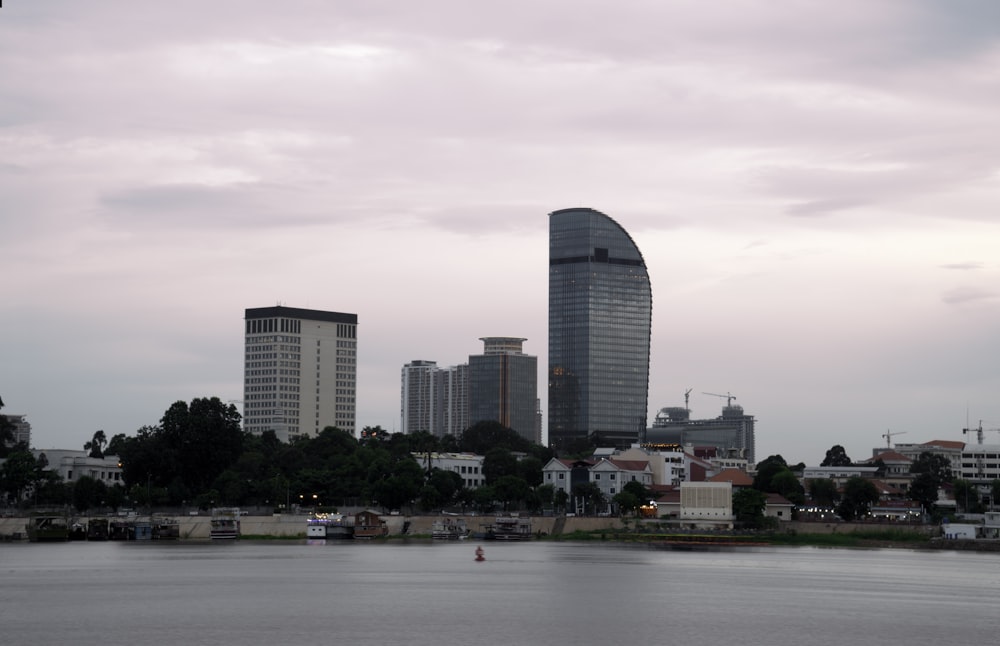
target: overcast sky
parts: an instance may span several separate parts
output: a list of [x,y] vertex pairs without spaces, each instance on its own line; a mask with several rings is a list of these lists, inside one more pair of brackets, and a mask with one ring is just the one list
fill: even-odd
[[816,464],[835,443],[862,460],[893,431],[893,443],[962,439],[966,424],[1000,427],[1000,6],[996,1],[638,1],[255,1],[7,0],[0,11],[0,390],[7,412],[28,414],[36,448],[80,448],[99,428],[111,436],[157,423],[171,403],[202,396],[242,399],[243,309],[277,304],[354,313],[359,317],[358,424],[399,428],[400,367],[415,358],[452,366],[481,351],[480,336],[526,336],[525,352],[538,355],[543,406],[547,348],[548,212],[577,205],[598,209],[616,219],[635,239],[650,270],[654,303],[649,417],[662,407],[683,405],[688,388],[693,418],[717,417],[728,392],[757,420],[757,454]]

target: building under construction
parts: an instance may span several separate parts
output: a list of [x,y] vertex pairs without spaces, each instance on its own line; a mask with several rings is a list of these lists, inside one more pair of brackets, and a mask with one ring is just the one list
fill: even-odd
[[652,428],[647,429],[642,444],[677,444],[683,446],[705,447],[709,446],[717,448],[722,456],[745,458],[751,465],[756,463],[755,456],[755,421],[753,416],[744,414],[743,407],[729,402],[722,408],[722,415],[714,419],[690,420],[690,410],[686,407],[669,407],[660,409],[655,418]]

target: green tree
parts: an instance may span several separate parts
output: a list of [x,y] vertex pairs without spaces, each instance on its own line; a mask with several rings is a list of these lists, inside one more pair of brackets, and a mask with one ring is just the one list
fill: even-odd
[[830,479],[813,479],[808,481],[808,490],[810,498],[815,505],[834,507],[839,501],[840,497],[836,483]]
[[502,447],[498,447],[489,450],[484,456],[482,470],[485,483],[491,485],[498,479],[503,476],[509,476],[517,475],[518,471],[518,460],[510,451]]
[[538,498],[540,506],[542,509],[551,507],[554,498],[555,488],[552,484],[544,484],[535,488]]
[[839,445],[834,445],[831,449],[827,450],[826,455],[820,466],[826,467],[831,466],[837,467],[842,466],[850,466],[852,461],[847,454],[843,446]]
[[[16,426],[10,421],[6,415],[0,414],[0,458],[4,458],[9,454],[15,442],[16,434]],[[4,406],[2,399],[0,397],[0,411]]]
[[953,478],[950,461],[944,456],[923,451],[911,465],[910,473],[914,475],[908,491],[909,497],[913,500],[918,501],[926,512],[932,513],[937,502],[939,489],[944,485],[951,482]]
[[81,476],[72,484],[72,490],[73,504],[76,510],[82,513],[92,508],[101,506],[107,496],[107,487],[105,483],[89,476]]
[[956,478],[953,482],[953,492],[956,503],[965,513],[982,513],[983,509],[978,490],[974,484],[967,480]]
[[541,460],[533,456],[527,456],[517,461],[517,475],[527,482],[529,486],[534,487],[540,486],[543,482],[543,469],[544,465]]
[[640,504],[645,504],[652,499],[653,495],[652,491],[642,483],[637,480],[627,482],[622,488],[622,491],[634,495],[638,500]]
[[[434,468],[426,484],[436,491],[435,499],[437,502],[434,508],[449,505],[455,500],[458,493],[463,487],[463,481],[461,475],[452,471],[450,471]],[[423,492],[420,497],[423,498]]]
[[19,504],[24,500],[26,491],[32,488],[36,488],[43,478],[43,467],[24,443],[19,443],[8,455],[0,470],[0,487],[8,498]]
[[879,497],[877,488],[871,481],[857,476],[852,476],[845,482],[843,496],[837,511],[842,518],[848,521],[866,517],[872,504],[877,501]]
[[929,452],[922,452],[915,461],[911,464],[910,473],[917,475],[927,474],[932,478],[934,483],[939,487],[944,484],[952,482],[953,477],[950,460],[942,455],[936,454]]
[[602,508],[606,501],[604,496],[597,484],[593,482],[587,482],[576,485],[573,489],[572,493],[574,500],[584,503],[584,515],[597,513]]
[[89,457],[94,458],[104,458],[104,448],[108,443],[104,430],[99,430],[94,433],[92,440],[85,442],[83,448],[85,451],[89,451]]
[[560,488],[554,492],[553,500],[553,504],[556,510],[562,510],[565,514],[570,496],[565,490]]
[[518,507],[520,502],[524,500],[531,489],[524,479],[515,475],[503,475],[496,479],[492,485],[495,493],[496,499],[502,503],[504,512]]
[[511,451],[528,453],[531,449],[531,443],[516,432],[495,421],[479,421],[468,428],[460,435],[459,444],[462,451],[466,451],[482,455],[486,455],[492,449],[502,448]]
[[640,498],[630,491],[623,490],[612,497],[613,504],[617,505],[620,515],[625,516],[625,515],[634,516],[638,513],[639,506],[644,503]]
[[928,473],[921,473],[912,479],[910,486],[907,492],[911,500],[919,502],[925,512],[931,513],[936,505],[939,495],[939,484],[936,477],[932,474]]
[[746,527],[760,528],[764,523],[767,495],[763,492],[756,489],[741,487],[733,492],[732,500],[733,512],[736,522]]
[[493,511],[495,508],[496,494],[494,488],[488,485],[483,485],[473,490],[473,497],[477,510],[484,513]]
[[773,477],[769,486],[768,491],[774,493],[778,493],[790,501],[798,505],[804,504],[805,500],[805,490],[798,478],[792,471],[786,469],[776,473]]
[[765,492],[771,492],[770,488],[773,478],[777,473],[788,469],[788,465],[781,455],[773,455],[758,463],[753,482],[753,488]]

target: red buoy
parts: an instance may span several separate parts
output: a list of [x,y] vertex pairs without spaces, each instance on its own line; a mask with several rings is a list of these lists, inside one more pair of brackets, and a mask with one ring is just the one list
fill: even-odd
[[481,546],[478,546],[475,551],[475,561],[485,561],[484,552]]

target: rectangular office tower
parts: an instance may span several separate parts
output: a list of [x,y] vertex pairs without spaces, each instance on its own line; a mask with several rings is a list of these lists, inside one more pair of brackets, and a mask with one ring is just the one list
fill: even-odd
[[357,315],[342,313],[275,306],[245,309],[244,429],[257,435],[271,429],[284,442],[303,437],[315,436],[329,425],[354,434],[356,430],[356,374]]
[[583,445],[589,440],[604,446],[626,446],[638,441],[646,428],[652,303],[650,282],[642,255],[628,233],[607,215],[589,208],[571,208],[550,213],[549,282],[549,414],[548,437],[550,445],[557,450]]
[[496,421],[534,443],[542,443],[537,427],[537,357],[522,353],[523,342],[527,339],[508,337],[484,337],[484,354],[469,356],[469,425],[482,421]]

